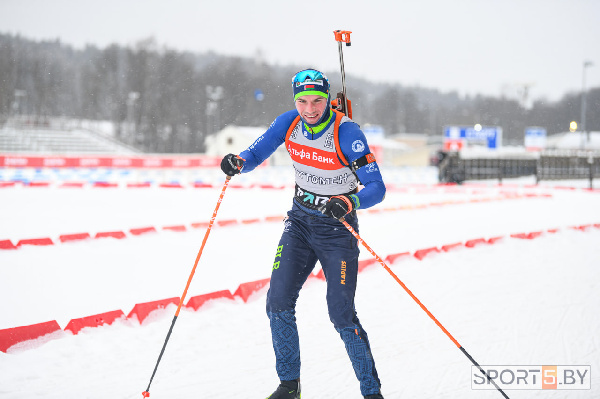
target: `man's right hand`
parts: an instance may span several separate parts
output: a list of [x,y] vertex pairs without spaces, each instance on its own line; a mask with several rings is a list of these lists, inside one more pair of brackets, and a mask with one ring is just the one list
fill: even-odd
[[236,155],[230,153],[225,156],[222,160],[220,165],[222,170],[225,174],[229,176],[233,176],[240,173],[244,163],[244,159]]

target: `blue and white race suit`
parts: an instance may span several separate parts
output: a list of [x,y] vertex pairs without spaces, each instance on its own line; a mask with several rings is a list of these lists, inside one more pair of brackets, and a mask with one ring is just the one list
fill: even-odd
[[[300,359],[299,340],[295,314],[296,301],[304,283],[319,260],[327,282],[327,293],[326,297],[330,319],[343,340],[360,385],[362,396],[380,393],[380,384],[367,335],[357,316],[354,300],[357,281],[359,248],[357,241],[339,221],[321,214],[317,208],[328,200],[330,196],[345,194],[350,195],[356,209],[368,208],[382,201],[385,194],[385,187],[377,163],[372,156],[366,139],[359,126],[348,118],[331,110],[329,120],[318,133],[314,133],[298,116],[296,109],[278,116],[265,133],[256,140],[248,149],[238,155],[245,160],[242,173],[250,172],[259,165],[284,143],[293,161],[296,174],[296,188],[292,207],[284,224],[284,230],[277,248],[267,298],[267,312],[270,322],[278,376],[283,381],[300,379]],[[358,232],[358,221],[355,212],[351,212],[344,219]],[[348,165],[366,158],[371,162],[359,162],[360,167],[353,171]],[[336,133],[336,118],[339,127]]]

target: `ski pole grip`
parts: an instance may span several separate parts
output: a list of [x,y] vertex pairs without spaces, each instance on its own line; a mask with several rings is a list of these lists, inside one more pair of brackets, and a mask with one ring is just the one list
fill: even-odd
[[334,31],[335,39],[338,42],[342,42],[346,43],[346,46],[350,46],[351,44],[350,34],[353,32],[349,31],[336,30]]

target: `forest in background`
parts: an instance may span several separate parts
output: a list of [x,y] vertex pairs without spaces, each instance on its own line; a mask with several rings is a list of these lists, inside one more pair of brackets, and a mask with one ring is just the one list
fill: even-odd
[[[203,153],[205,137],[228,125],[251,126],[268,126],[276,116],[293,108],[291,77],[297,71],[313,65],[274,66],[252,58],[224,56],[213,53],[190,53],[157,46],[156,41],[150,38],[129,47],[114,45],[102,48],[90,45],[80,50],[59,41],[35,41],[19,36],[0,34],[0,127],[12,117],[25,115],[38,121],[53,117],[112,121],[116,129],[116,138],[145,152],[162,153]],[[566,93],[559,101],[534,100],[528,107],[516,99],[487,96],[461,96],[456,92],[442,92],[434,88],[412,87],[396,84],[373,83],[346,70],[347,93],[352,102],[355,121],[362,125],[370,124],[382,126],[388,136],[400,133],[420,133],[441,137],[445,125],[477,125],[502,126],[504,144],[522,145],[526,126],[546,127],[548,134],[568,131],[570,121],[580,121],[581,92]],[[587,93],[586,125],[588,131],[600,131],[600,88],[590,88]],[[341,89],[340,71],[325,71],[331,83],[333,96]]]

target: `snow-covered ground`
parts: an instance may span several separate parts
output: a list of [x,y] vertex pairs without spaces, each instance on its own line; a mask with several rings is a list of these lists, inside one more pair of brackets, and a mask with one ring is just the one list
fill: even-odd
[[[506,391],[510,398],[600,398],[600,316],[600,228],[574,230],[572,226],[600,223],[600,192],[555,188],[568,183],[556,182],[534,187],[528,179],[457,186],[436,186],[432,170],[391,169],[384,174],[387,183],[394,183],[378,213],[360,213],[360,236],[381,256],[480,238],[505,237],[493,245],[481,245],[428,255],[421,262],[412,256],[400,258],[390,267],[481,365],[591,365],[591,391]],[[205,231],[188,227],[195,222],[209,221],[221,188],[100,188],[22,187],[0,187],[0,239],[17,240],[74,233],[108,231],[155,226],[159,232],[120,240],[103,239],[0,251],[0,329],[56,320],[63,329],[69,320],[118,309],[128,313],[136,303],[181,296]],[[120,320],[109,326],[82,330],[77,336],[66,333],[19,345],[0,355],[0,398],[142,398],[176,309],[171,305],[143,322]],[[265,311],[265,289],[247,301],[216,300],[195,311],[182,309],[150,390],[152,398],[265,398],[277,385],[269,327]],[[368,332],[386,398],[500,398],[498,391],[471,390],[471,363],[382,268],[375,264],[360,274],[356,300],[359,317]],[[327,317],[324,281],[311,278],[301,292],[297,312],[302,352],[303,398],[360,398],[358,385],[342,343]],[[186,298],[223,289],[235,290],[239,284],[269,277],[276,245],[282,230],[282,222],[265,222],[213,228]],[[226,192],[217,220],[261,218],[285,214],[291,203],[291,189],[229,188]],[[291,184],[292,172],[265,170],[234,178],[233,183]],[[221,184],[224,180],[217,170],[204,170],[205,180]],[[510,238],[511,233],[546,232],[534,240]],[[188,225],[187,232],[163,231],[161,226]],[[360,259],[372,258],[364,248]]]

